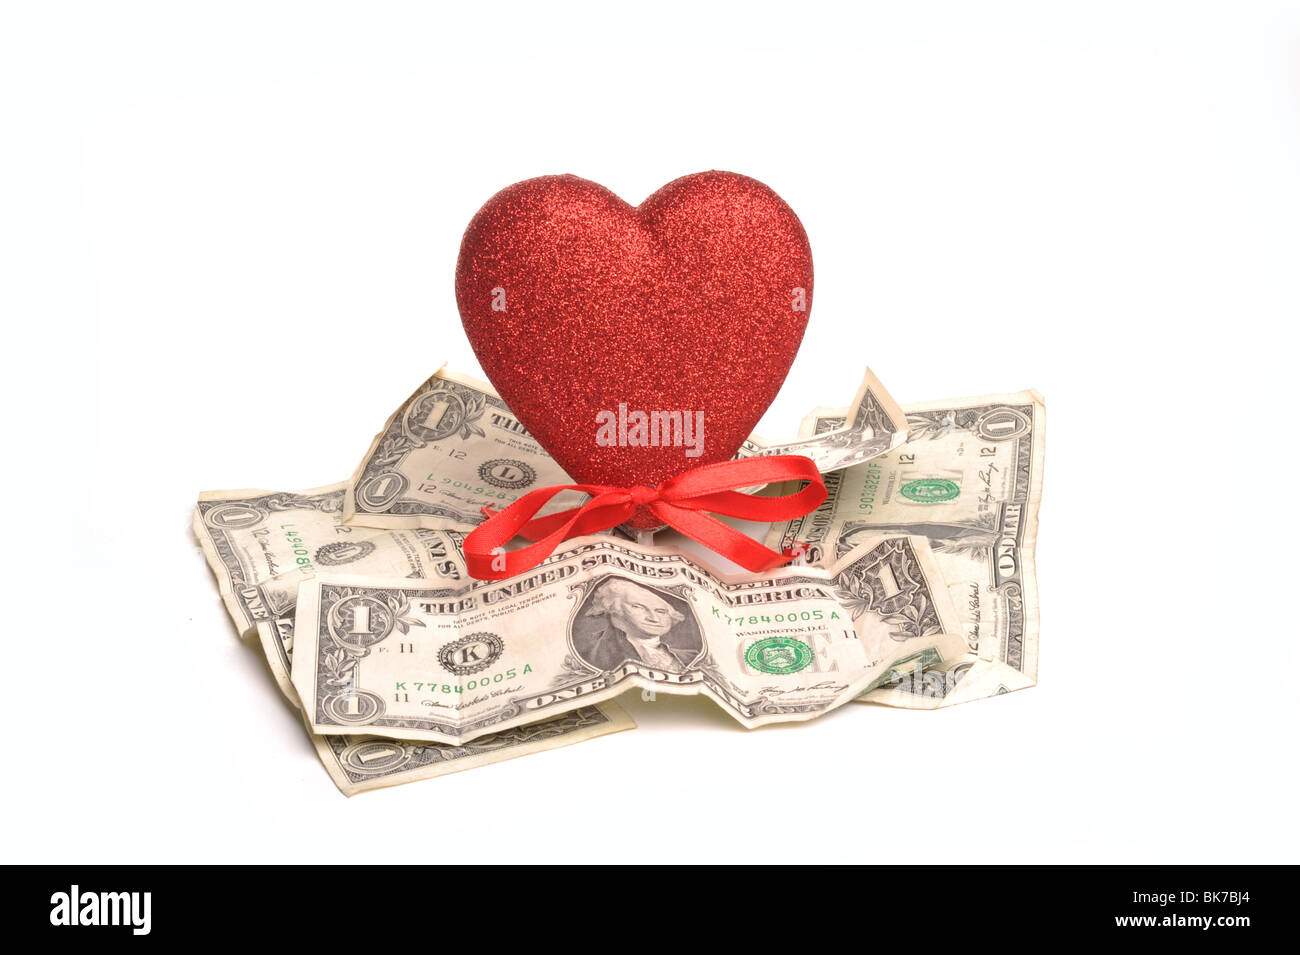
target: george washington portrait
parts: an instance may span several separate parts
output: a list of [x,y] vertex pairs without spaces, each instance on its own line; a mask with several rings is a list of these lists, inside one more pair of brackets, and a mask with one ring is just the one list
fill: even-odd
[[596,586],[579,610],[571,628],[574,651],[583,661],[600,670],[609,670],[627,662],[673,672],[684,671],[704,651],[699,627],[683,601],[622,577],[610,577]]

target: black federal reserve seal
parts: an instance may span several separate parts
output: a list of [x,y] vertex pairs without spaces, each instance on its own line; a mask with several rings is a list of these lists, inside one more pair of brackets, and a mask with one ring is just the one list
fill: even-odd
[[330,567],[348,564],[367,557],[375,551],[377,545],[372,541],[365,540],[361,541],[339,541],[326,544],[317,549],[313,559],[318,565]]
[[470,675],[481,671],[492,665],[502,655],[504,648],[503,641],[494,633],[479,631],[442,646],[438,652],[438,660],[446,670],[457,675]]
[[500,489],[520,489],[533,483],[536,479],[536,471],[525,462],[509,459],[491,459],[480,465],[477,472],[480,479]]

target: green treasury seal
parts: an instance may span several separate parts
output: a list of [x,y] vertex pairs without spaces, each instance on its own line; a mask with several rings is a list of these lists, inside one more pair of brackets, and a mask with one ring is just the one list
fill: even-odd
[[960,495],[960,487],[952,480],[940,478],[931,478],[909,481],[900,488],[901,495],[909,500],[916,502],[940,502],[952,500]]
[[773,674],[789,674],[798,672],[809,666],[813,658],[813,653],[809,645],[800,640],[789,637],[767,637],[754,642],[745,652],[746,663],[755,670]]

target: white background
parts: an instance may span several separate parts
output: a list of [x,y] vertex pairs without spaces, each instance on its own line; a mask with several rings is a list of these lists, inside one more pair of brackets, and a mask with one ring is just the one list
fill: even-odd
[[[1295,604],[1298,491],[1296,352],[1300,290],[1300,9],[1271,3],[711,4],[676,5],[4,3],[0,19],[0,316],[5,337],[4,592],[4,861],[658,861],[1297,861],[1297,665]],[[544,173],[575,172],[637,202],[672,178],[711,167],[745,172],[772,185],[803,218],[816,258],[816,298],[802,351],[761,433],[785,435],[812,404],[846,404],[868,363],[902,402],[1036,387],[1047,396],[1050,431],[1038,553],[1043,624],[1038,688],[929,714],[851,704],[814,723],[746,732],[705,700],[630,701],[640,729],[537,756],[345,800],[330,782],[254,647],[238,642],[188,527],[196,493],[207,488],[316,486],[346,477],[385,418],[440,362],[479,375],[453,301],[453,268],[462,230],[478,206],[505,184]]]

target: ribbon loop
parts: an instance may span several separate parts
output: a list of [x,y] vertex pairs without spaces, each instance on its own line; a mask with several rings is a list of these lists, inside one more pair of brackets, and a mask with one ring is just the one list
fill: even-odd
[[[464,549],[469,574],[478,579],[505,579],[537,566],[565,540],[612,528],[628,520],[640,507],[647,507],[659,520],[755,573],[786,563],[794,555],[773,551],[717,519],[714,514],[765,522],[790,519],[808,514],[824,501],[828,491],[811,458],[794,455],[774,455],[707,464],[678,474],[657,486],[641,485],[628,488],[580,484],[560,485],[533,490],[500,511],[482,508],[488,519],[465,538]],[[583,505],[538,518],[536,513],[557,494],[571,489],[591,496]],[[740,488],[795,480],[809,482],[793,494],[770,497],[741,493]],[[517,535],[534,542],[508,553],[504,546]]]

